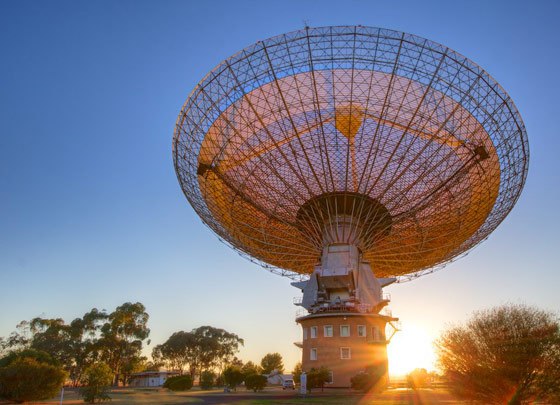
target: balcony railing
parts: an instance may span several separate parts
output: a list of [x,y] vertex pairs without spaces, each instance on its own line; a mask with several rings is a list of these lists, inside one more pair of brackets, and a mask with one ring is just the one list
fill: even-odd
[[387,308],[384,308],[380,313],[380,314],[388,317],[392,317],[392,313],[391,309]]
[[[296,316],[299,317],[311,314],[329,312],[347,312],[370,313],[379,313],[386,316],[392,317],[392,314],[390,310],[386,308],[379,312],[391,299],[391,295],[388,293],[383,293],[379,295],[380,302],[376,305],[361,303],[353,297],[346,299],[339,299],[332,301],[320,297],[318,300],[309,310],[303,309],[297,311]],[[303,296],[293,297],[293,304],[295,305],[302,306],[303,300]]]
[[309,315],[309,312],[304,308],[300,308],[302,309],[297,310],[295,314],[295,317],[298,318]]

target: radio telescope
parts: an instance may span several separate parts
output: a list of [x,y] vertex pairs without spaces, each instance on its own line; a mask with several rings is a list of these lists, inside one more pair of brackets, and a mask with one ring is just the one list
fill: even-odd
[[333,385],[344,386],[362,368],[387,367],[385,326],[398,319],[380,311],[390,301],[381,288],[395,281],[410,279],[444,266],[486,238],[509,213],[521,193],[527,174],[529,150],[526,131],[517,108],[502,87],[478,65],[445,46],[417,36],[390,30],[357,26],[307,28],[257,42],[220,63],[202,79],[188,97],[178,117],[173,142],[173,155],[176,172],[186,197],[205,224],[234,249],[267,268],[293,278],[293,285],[303,290],[303,298],[295,302],[307,311],[296,320],[303,326],[303,370],[326,364],[333,372]]

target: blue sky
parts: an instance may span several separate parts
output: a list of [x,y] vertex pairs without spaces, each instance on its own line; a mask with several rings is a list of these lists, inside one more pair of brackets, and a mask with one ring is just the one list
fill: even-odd
[[[241,358],[258,361],[266,352],[280,351],[290,369],[301,354],[292,342],[301,339],[291,298],[299,293],[285,280],[241,258],[222,243],[200,222],[181,192],[172,166],[171,141],[176,117],[189,92],[210,69],[235,52],[259,40],[303,27],[305,22],[311,26],[357,24],[390,28],[416,34],[447,45],[481,65],[506,89],[518,107],[528,130],[531,154],[529,176],[524,192],[511,214],[489,238],[469,255],[438,272],[406,284],[390,286],[393,313],[402,319],[403,331],[395,337],[391,356],[398,357],[408,339],[420,338],[429,352],[430,340],[450,323],[463,321],[475,310],[509,302],[522,302],[555,311],[560,308],[560,266],[556,255],[560,244],[560,191],[558,115],[560,39],[560,3],[553,1],[384,2],[380,1],[297,1],[274,2],[256,1],[51,1],[3,1],[0,5],[0,255],[0,336],[8,335],[19,321],[37,316],[61,317],[69,321],[94,307],[110,310],[126,301],[142,301],[150,312],[153,344],[162,343],[171,333],[208,324],[229,329],[247,340]],[[417,365],[431,367],[429,355]]]

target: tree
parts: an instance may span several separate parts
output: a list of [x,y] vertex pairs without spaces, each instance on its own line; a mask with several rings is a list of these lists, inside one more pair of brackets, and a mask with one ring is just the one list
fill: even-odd
[[29,348],[31,339],[30,336],[31,334],[29,325],[29,321],[21,321],[16,327],[17,331],[11,333],[8,338],[1,338],[1,344],[0,349],[3,353],[25,349]]
[[0,337],[0,356],[4,356],[6,354],[8,345],[7,342],[7,341],[4,337]]
[[61,318],[47,319],[38,317],[28,321],[22,321],[17,326],[17,331],[13,333],[6,339],[0,339],[0,351],[17,350],[29,348],[40,350],[46,352],[59,362],[67,372],[75,387],[80,380],[83,371],[90,365],[98,361],[103,360],[114,370],[116,384],[119,379],[126,381],[127,375],[139,368],[144,359],[140,355],[143,341],[149,336],[149,330],[146,325],[148,316],[142,303],[125,303],[110,314],[94,308],[89,312],[67,324]]
[[75,386],[78,382],[84,369],[93,362],[96,355],[92,340],[96,332],[100,326],[99,322],[107,315],[94,309],[89,313],[85,314],[83,319],[77,318],[68,325],[61,318],[53,319],[34,318],[28,323],[30,331],[32,335],[29,341],[29,347],[49,353],[52,357],[57,359],[68,373]]
[[523,305],[505,305],[488,310],[476,312],[464,326],[456,326],[443,333],[436,343],[439,364],[455,394],[462,398],[490,403],[515,405],[531,399],[547,400],[560,393],[560,331],[557,317],[551,313]]
[[210,371],[205,371],[201,373],[201,377],[199,383],[200,388],[204,390],[207,390],[212,389],[215,379],[216,376],[214,372]]
[[85,402],[92,403],[110,400],[111,399],[109,395],[110,387],[113,380],[113,373],[110,367],[104,363],[95,363],[84,370],[82,381],[83,385],[80,389],[80,394]]
[[[233,356],[233,357],[227,360],[228,361],[224,363],[224,366],[227,366],[232,365],[237,366],[241,368],[244,366],[244,362],[236,356]],[[251,363],[253,362],[248,362]]]
[[242,364],[241,370],[243,374],[245,377],[251,375],[258,375],[262,374],[262,370],[261,367],[255,364],[251,361],[246,362],[243,366]]
[[159,371],[164,365],[163,363],[155,361],[146,361],[145,363],[142,371]]
[[188,367],[190,375],[194,380],[197,375],[200,376],[203,371],[214,369],[216,367],[223,370],[223,366],[234,359],[234,354],[238,352],[239,346],[244,344],[243,340],[234,334],[221,329],[208,326],[203,326],[190,331],[192,332],[180,331],[176,332],[169,337],[167,341],[162,344],[155,347],[152,352],[152,356],[155,361],[162,361],[170,368],[180,370],[181,374]]
[[312,368],[307,374],[307,387],[310,392],[312,388],[320,388],[323,392],[324,384],[330,381],[330,370],[324,366],[323,366],[318,369]]
[[269,374],[276,369],[281,375],[284,371],[284,368],[282,356],[278,353],[269,353],[264,356],[261,361],[262,372],[265,374]]
[[244,341],[235,334],[222,329],[209,326],[202,326],[192,331],[197,338],[198,350],[198,357],[200,364],[201,371],[207,370],[217,366],[220,371],[229,363],[233,360],[234,356],[239,350],[239,346],[244,344]]
[[301,380],[302,368],[302,364],[303,363],[299,362],[294,366],[294,368],[292,371],[293,379],[296,384],[300,384]]
[[222,374],[224,382],[228,388],[234,389],[243,382],[244,378],[243,374],[240,367],[236,366],[229,366],[225,368]]
[[30,321],[30,329],[33,335],[30,341],[30,346],[35,349],[49,353],[52,357],[57,359],[62,364],[66,366],[71,364],[73,360],[73,355],[71,350],[73,347],[73,338],[70,326],[65,324],[64,319],[45,319],[37,317]]
[[133,374],[139,372],[145,371],[148,365],[146,356],[140,356],[136,355],[125,359],[121,367],[120,380],[124,385],[128,385]]
[[114,374],[114,385],[118,385],[119,380],[125,364],[133,359],[141,356],[142,342],[148,338],[150,331],[147,325],[149,316],[145,310],[144,305],[139,302],[135,303],[127,302],[115,309],[112,313],[108,315],[107,320],[101,328],[101,336],[97,343],[101,353],[101,359],[110,366]]
[[101,327],[106,320],[108,316],[104,310],[100,311],[96,308],[95,308],[84,314],[82,318],[76,318],[70,323],[71,333],[73,337],[72,346],[72,352],[74,356],[73,363],[68,371],[75,387],[81,379],[81,376],[85,369],[96,362],[100,360],[100,346],[98,343],[100,336]]
[[0,398],[11,400],[20,403],[28,401],[43,400],[51,398],[58,393],[67,377],[67,375],[52,359],[47,353],[31,350],[26,350],[19,352],[13,352],[0,360]]
[[187,365],[192,365],[191,369],[196,369],[198,365],[196,357],[197,343],[196,338],[192,332],[179,331],[172,334],[163,344],[155,346],[152,352],[152,357],[156,362],[161,361],[170,369],[178,370],[182,374]]
[[51,319],[35,318],[30,321],[22,321],[17,326],[17,331],[12,333],[8,339],[2,339],[3,351],[30,348],[46,352],[60,363],[71,379],[74,386],[78,384],[81,374],[86,367],[94,362],[100,356],[97,343],[101,324],[107,317],[105,313],[94,308],[81,318],[77,318],[67,325],[61,318]]
[[267,384],[267,378],[263,375],[254,374],[250,374],[250,375],[245,376],[245,385],[247,390],[253,390],[254,392],[261,391],[262,391]]

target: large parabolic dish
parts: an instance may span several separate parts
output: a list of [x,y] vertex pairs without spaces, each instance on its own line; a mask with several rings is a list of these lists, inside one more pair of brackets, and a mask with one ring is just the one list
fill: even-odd
[[174,165],[183,191],[202,220],[231,246],[268,268],[278,269],[287,275],[311,274],[330,233],[341,233],[335,240],[353,239],[377,277],[411,277],[439,267],[462,254],[488,236],[508,214],[519,197],[527,175],[529,150],[525,127],[515,105],[501,86],[478,65],[447,47],[417,36],[390,30],[357,26],[306,28],[255,43],[220,63],[191,92],[178,117],[173,142]]

